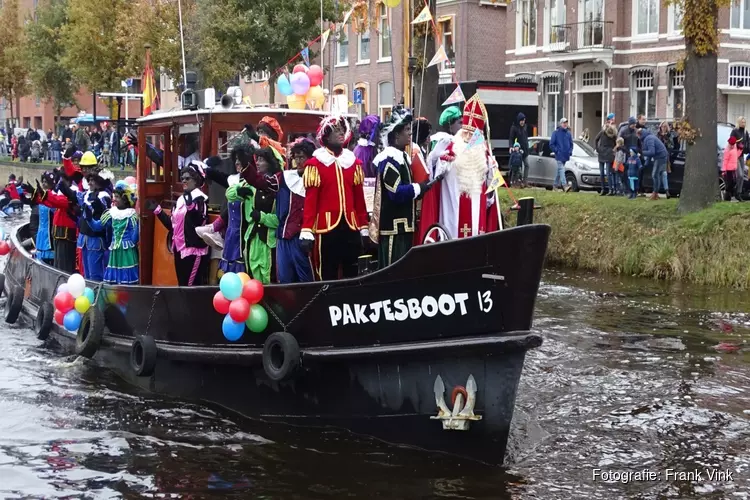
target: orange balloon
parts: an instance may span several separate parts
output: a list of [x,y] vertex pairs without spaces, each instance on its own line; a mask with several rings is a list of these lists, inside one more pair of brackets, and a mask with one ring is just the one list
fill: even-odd
[[301,96],[295,94],[291,94],[293,95],[287,96],[287,104],[289,109],[298,110],[304,110],[306,105],[306,96],[303,95]]
[[243,272],[238,272],[240,273],[237,273],[243,285],[252,278],[250,278],[250,277],[247,273]]

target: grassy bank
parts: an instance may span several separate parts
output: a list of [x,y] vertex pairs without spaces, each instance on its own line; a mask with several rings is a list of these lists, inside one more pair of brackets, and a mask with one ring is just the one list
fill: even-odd
[[[685,216],[677,215],[677,199],[652,201],[643,198],[630,200],[620,197],[602,197],[593,194],[548,192],[543,190],[513,190],[516,197],[533,196],[543,208],[535,213],[535,222],[550,224],[552,231],[547,263],[593,271],[649,277],[659,279],[676,279],[711,285],[750,288],[750,203],[718,203],[703,211]],[[503,206],[510,206],[506,193]],[[515,224],[515,213],[510,222]]]

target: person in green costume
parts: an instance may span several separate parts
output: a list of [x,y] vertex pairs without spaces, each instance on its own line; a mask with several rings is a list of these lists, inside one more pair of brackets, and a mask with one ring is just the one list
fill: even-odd
[[[229,202],[242,201],[242,208],[243,218],[240,229],[242,254],[249,274],[263,284],[267,284],[271,282],[272,253],[276,246],[276,229],[279,223],[275,208],[276,191],[270,188],[264,189],[258,189],[243,179],[238,183],[229,187],[226,192],[226,197]],[[256,151],[255,156],[258,175],[267,178],[281,175],[281,167],[284,159],[269,146]]]

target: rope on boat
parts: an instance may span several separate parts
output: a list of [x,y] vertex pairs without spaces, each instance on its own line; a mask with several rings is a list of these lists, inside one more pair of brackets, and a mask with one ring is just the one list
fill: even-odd
[[282,326],[284,332],[287,332],[288,327],[303,314],[314,301],[323,293],[329,289],[329,285],[323,285],[301,310],[286,324],[281,320],[275,312],[268,304],[264,299],[263,304],[280,326]]
[[157,289],[154,294],[150,311],[144,335],[148,335],[150,328],[156,303],[157,297],[160,293],[161,290]]

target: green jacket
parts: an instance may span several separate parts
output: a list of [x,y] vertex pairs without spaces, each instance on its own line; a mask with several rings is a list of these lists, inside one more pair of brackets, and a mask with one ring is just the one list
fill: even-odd
[[[260,191],[242,179],[239,183],[229,187],[226,191],[226,197],[229,202],[238,201],[242,201],[243,219],[241,226],[241,233],[243,236],[242,247],[244,248],[256,234],[270,248],[276,248],[276,229],[279,223],[275,208],[275,193],[264,190]],[[250,197],[244,198],[238,195],[237,189],[241,187],[249,187],[253,193]],[[251,216],[252,212],[257,209],[260,214],[260,220],[257,224]]]

